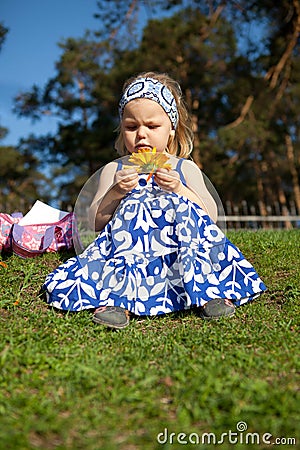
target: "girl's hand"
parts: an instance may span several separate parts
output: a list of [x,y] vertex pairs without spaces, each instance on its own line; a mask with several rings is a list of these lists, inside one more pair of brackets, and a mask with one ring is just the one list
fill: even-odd
[[174,170],[169,170],[161,168],[158,168],[154,176],[154,180],[158,185],[160,187],[164,190],[168,192],[180,193],[181,189],[182,189],[182,185],[179,174]]
[[138,184],[138,174],[135,169],[123,169],[116,172],[114,180],[115,185],[114,186],[115,191],[121,196],[123,197],[129,192],[135,188]]

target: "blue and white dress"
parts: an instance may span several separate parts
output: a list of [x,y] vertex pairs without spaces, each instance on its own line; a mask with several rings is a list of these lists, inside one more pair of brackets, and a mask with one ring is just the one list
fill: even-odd
[[[230,299],[237,307],[252,300],[266,289],[253,267],[215,224],[201,207],[179,194],[164,192],[153,180],[146,184],[146,175],[140,175],[139,187],[130,192],[121,202],[110,221],[91,244],[78,257],[72,257],[47,276],[43,287],[49,304],[62,310],[77,311],[97,308],[101,306],[120,306],[137,315],[157,315],[200,306],[213,299],[219,298]],[[185,183],[180,167],[182,160],[180,160],[177,169],[183,183]]]

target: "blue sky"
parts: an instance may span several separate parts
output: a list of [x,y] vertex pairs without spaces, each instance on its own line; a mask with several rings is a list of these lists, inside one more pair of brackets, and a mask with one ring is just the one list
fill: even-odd
[[[56,129],[56,120],[48,117],[39,122],[33,123],[28,119],[20,119],[12,113],[13,99],[19,92],[29,91],[33,84],[43,86],[55,73],[55,62],[59,59],[60,53],[58,42],[69,37],[83,37],[85,30],[96,30],[100,23],[92,16],[97,10],[97,0],[0,0],[0,20],[9,30],[0,54],[0,125],[10,130],[7,137],[1,141],[0,145],[16,145],[21,137],[27,138],[30,133],[39,135]],[[251,36],[255,39],[258,45],[261,40],[263,25],[253,24],[245,31],[246,35]],[[240,46],[243,47],[243,40],[240,36]]]
[[31,133],[39,134],[51,130],[55,130],[55,120],[46,119],[33,125],[29,119],[19,119],[12,113],[13,97],[22,91],[29,90],[34,83],[42,87],[48,79],[55,74],[55,62],[59,59],[60,51],[58,42],[69,37],[81,37],[87,29],[97,29],[97,20],[93,18],[93,14],[97,11],[96,0],[0,0],[0,22],[9,29],[4,44],[0,53],[0,125],[10,130],[6,138],[0,141],[0,145],[16,145],[20,137],[26,137]]

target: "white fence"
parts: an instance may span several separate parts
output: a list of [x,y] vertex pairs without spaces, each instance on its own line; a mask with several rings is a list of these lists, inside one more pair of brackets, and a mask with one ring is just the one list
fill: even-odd
[[261,204],[255,205],[249,205],[246,201],[242,201],[239,205],[235,205],[228,201],[224,205],[226,220],[226,225],[228,229],[238,229],[242,228],[253,229],[287,229],[300,228],[300,212],[293,201],[289,205],[283,206],[277,202],[272,205],[268,205],[263,208]]

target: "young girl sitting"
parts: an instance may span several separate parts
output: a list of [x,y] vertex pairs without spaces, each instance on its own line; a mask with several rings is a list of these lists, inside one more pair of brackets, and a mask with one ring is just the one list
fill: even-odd
[[[123,328],[128,325],[130,313],[137,315],[159,315],[194,307],[203,319],[213,319],[234,314],[235,308],[252,300],[266,289],[253,267],[215,224],[217,220],[217,207],[205,184],[200,169],[191,161],[187,159],[192,150],[192,134],[189,117],[182,98],[180,86],[167,75],[150,72],[138,75],[125,83],[119,106],[120,125],[116,148],[122,157],[108,164],[102,169],[98,189],[90,209],[90,217],[100,235],[78,256],[70,259],[48,275],[43,287],[46,292],[47,302],[56,308],[73,311],[94,309],[93,322],[116,328]],[[138,166],[144,167],[148,165],[152,173],[139,173]]]

